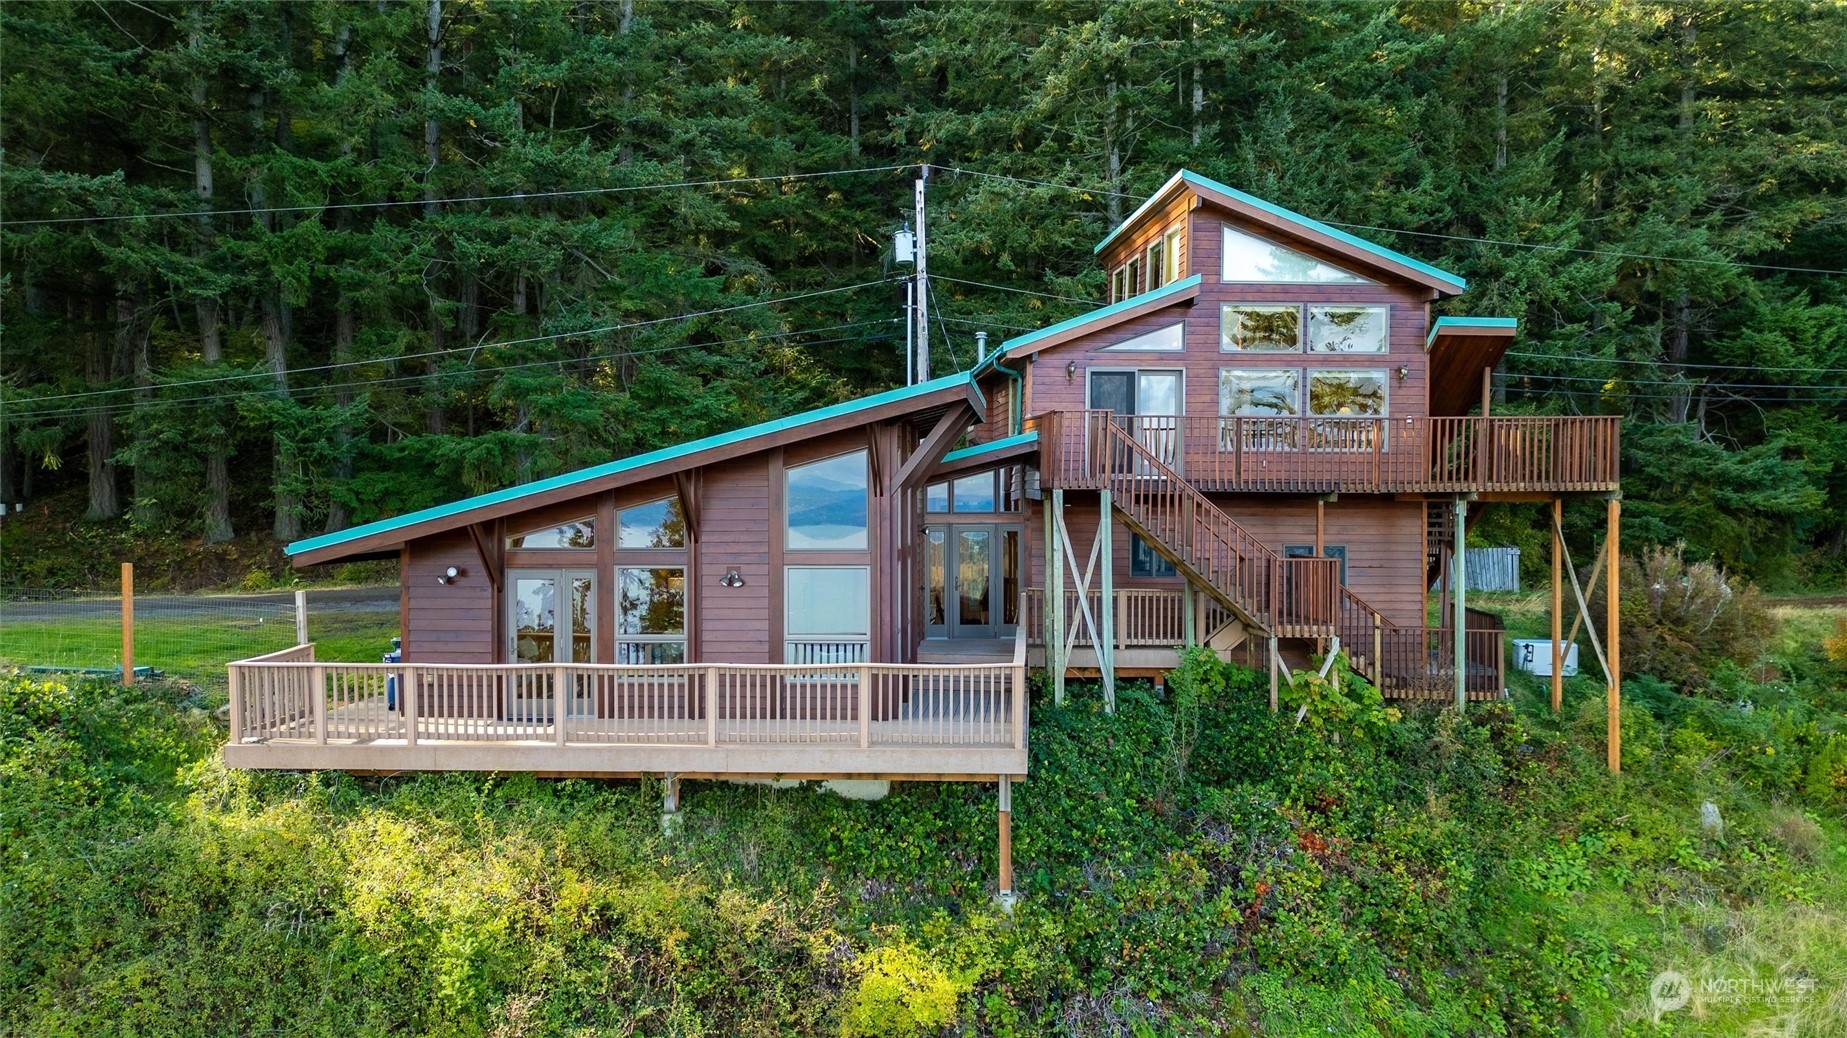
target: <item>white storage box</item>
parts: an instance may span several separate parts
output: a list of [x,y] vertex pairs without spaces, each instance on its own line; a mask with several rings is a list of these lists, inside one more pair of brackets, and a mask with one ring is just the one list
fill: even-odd
[[[1550,677],[1552,660],[1550,639],[1513,639],[1513,665],[1517,668],[1539,676]],[[1563,677],[1575,677],[1578,672],[1578,646],[1574,643],[1568,643],[1562,646],[1563,658]]]

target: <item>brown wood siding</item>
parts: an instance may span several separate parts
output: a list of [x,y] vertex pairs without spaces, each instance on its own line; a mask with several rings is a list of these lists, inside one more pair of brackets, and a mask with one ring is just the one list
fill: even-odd
[[[1325,505],[1325,544],[1347,547],[1347,586],[1394,622],[1404,626],[1421,625],[1423,603],[1423,504],[1418,502],[1373,498],[1340,500]],[[1250,533],[1279,554],[1289,545],[1313,545],[1315,532],[1315,501],[1303,498],[1260,497],[1252,495],[1213,495],[1213,502]],[[1098,496],[1088,492],[1067,491],[1065,520],[1079,564],[1087,563],[1098,525]],[[1139,578],[1130,576],[1130,531],[1118,520],[1114,525],[1112,558],[1118,588],[1179,587],[1181,578]],[[1035,516],[1026,530],[1031,546],[1029,567],[1031,586],[1044,588],[1047,571],[1042,519]],[[1072,587],[1072,577],[1066,576],[1067,591]]]
[[1166,203],[1146,215],[1129,231],[1098,255],[1106,275],[1137,255],[1145,256],[1148,246],[1178,225],[1182,230],[1182,245],[1183,265],[1178,277],[1183,278],[1204,269],[1193,264],[1187,215],[1196,196],[1189,191],[1182,190]]
[[[704,576],[701,610],[703,662],[770,663],[769,620],[772,588],[769,538],[770,494],[768,454],[759,454],[707,468],[702,475],[699,569]],[[728,588],[716,583],[732,568],[746,581],[742,587]]]
[[[495,663],[494,616],[497,600],[472,541],[466,531],[454,531],[411,542],[406,549],[403,590],[406,662]],[[436,578],[452,565],[463,572],[454,583],[438,584]]]
[[[1184,413],[1198,417],[1219,414],[1218,386],[1220,369],[1384,369],[1386,374],[1389,415],[1397,418],[1427,414],[1427,360],[1424,348],[1428,317],[1424,289],[1411,285],[1287,285],[1225,284],[1218,282],[1221,219],[1205,217],[1203,209],[1193,217],[1199,231],[1189,244],[1190,268],[1205,275],[1200,294],[1192,304],[1180,303],[1037,353],[1028,371],[1032,412],[1085,409],[1090,368],[1177,368],[1185,370]],[[1390,306],[1387,354],[1284,353],[1225,353],[1220,350],[1221,306],[1227,303],[1366,304]],[[1104,348],[1174,323],[1186,321],[1184,353],[1111,353]],[[1076,363],[1075,378],[1067,379],[1066,368]],[[1306,407],[1307,386],[1304,374],[1302,406]],[[1407,370],[1403,380],[1396,375],[1400,366]]]

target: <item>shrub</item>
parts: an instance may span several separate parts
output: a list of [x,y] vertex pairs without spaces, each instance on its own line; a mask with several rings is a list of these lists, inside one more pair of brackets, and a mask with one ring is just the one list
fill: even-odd
[[877,948],[858,960],[859,983],[848,1004],[842,1023],[843,1035],[874,1038],[898,1038],[939,1032],[956,1020],[958,999],[965,989],[926,960],[918,949],[907,944]]
[[[1624,558],[1621,568],[1621,602],[1622,668],[1625,675],[1650,674],[1691,690],[1705,685],[1711,667],[1724,659],[1746,664],[1756,659],[1774,631],[1774,622],[1755,585],[1730,575],[1713,561],[1687,562],[1682,546],[1647,548],[1641,556]],[[1594,618],[1606,616],[1607,587],[1600,587],[1591,606]]]

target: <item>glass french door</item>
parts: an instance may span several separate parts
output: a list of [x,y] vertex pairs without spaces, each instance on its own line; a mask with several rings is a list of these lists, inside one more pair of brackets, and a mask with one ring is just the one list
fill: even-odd
[[1176,370],[1116,369],[1092,369],[1089,374],[1089,405],[1091,409],[1113,411],[1117,419],[1142,445],[1171,467],[1178,467],[1180,416],[1183,410],[1183,372]]
[[1021,583],[1020,527],[983,524],[956,524],[925,527],[926,636],[940,638],[994,638],[1011,636],[1017,626]]
[[[595,578],[591,572],[568,570],[512,570],[508,575],[508,660],[520,664],[595,663]],[[512,676],[507,687],[507,710],[511,719],[548,723],[554,710],[553,671]],[[572,714],[592,714],[588,680],[579,678],[571,695]]]

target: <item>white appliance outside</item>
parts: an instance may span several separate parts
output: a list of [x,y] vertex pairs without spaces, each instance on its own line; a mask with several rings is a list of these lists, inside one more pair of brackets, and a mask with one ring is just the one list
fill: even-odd
[[[1551,676],[1551,639],[1513,639],[1514,667],[1539,676]],[[1578,672],[1578,647],[1574,642],[1562,646],[1563,654],[1562,669],[1564,677],[1575,677]]]

